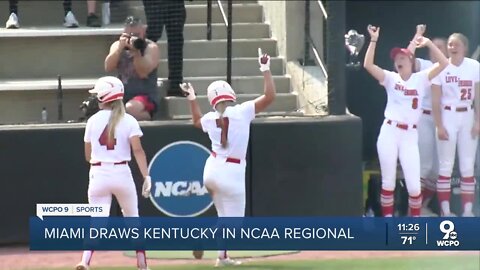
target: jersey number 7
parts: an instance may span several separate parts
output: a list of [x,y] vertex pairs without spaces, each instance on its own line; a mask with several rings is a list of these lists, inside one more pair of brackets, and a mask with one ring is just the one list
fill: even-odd
[[115,137],[112,141],[108,141],[108,124],[104,129],[99,139],[99,141],[100,145],[105,146],[106,146],[107,150],[114,150],[116,144],[116,140]]
[[226,116],[225,118],[217,119],[216,120],[216,126],[220,128],[221,128],[221,144],[223,145],[227,142],[228,134],[229,120]]

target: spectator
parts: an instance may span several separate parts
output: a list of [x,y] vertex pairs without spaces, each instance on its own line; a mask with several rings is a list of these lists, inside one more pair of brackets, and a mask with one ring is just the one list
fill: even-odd
[[145,39],[146,33],[146,26],[137,18],[131,16],[126,19],[123,32],[118,41],[115,41],[111,46],[109,55],[105,58],[105,70],[108,72],[118,71],[118,76],[124,84],[125,91],[124,100],[127,112],[133,116],[138,120],[150,120],[157,109],[157,71],[160,54],[157,44],[149,39]]
[[162,36],[164,25],[167,33],[168,51],[168,67],[169,69],[167,93],[168,96],[184,96],[184,95],[179,86],[183,81],[183,52],[184,38],[183,34],[186,17],[186,13],[184,1],[177,0],[173,1],[169,0],[143,0],[144,8],[148,25],[147,36],[152,41],[157,42]]
[[[6,23],[6,29],[16,29],[20,27],[19,23],[18,14],[18,0],[9,0],[9,4],[10,14],[9,18]],[[64,11],[65,15],[64,20],[64,26],[68,28],[75,28],[79,26],[79,24],[74,15],[71,8],[72,4],[72,0],[64,0],[63,3]],[[87,3],[88,14],[87,21],[87,26],[92,27],[101,27],[100,20],[96,14],[96,0],[88,0]]]

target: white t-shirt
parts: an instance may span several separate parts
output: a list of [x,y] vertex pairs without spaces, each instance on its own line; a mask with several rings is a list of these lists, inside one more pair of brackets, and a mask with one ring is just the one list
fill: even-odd
[[255,105],[254,101],[248,101],[238,105],[227,107],[223,115],[224,121],[224,126],[223,135],[227,137],[227,144],[226,148],[222,148],[221,139],[222,141],[222,130],[219,119],[220,115],[218,112],[210,112],[204,115],[201,119],[202,130],[208,134],[212,144],[212,149],[218,156],[235,158],[240,159],[245,159],[248,145],[250,128],[250,123],[255,117]]
[[126,114],[124,116],[119,122],[115,130],[115,139],[114,143],[108,144],[108,130],[107,125],[110,119],[111,111],[109,110],[101,110],[88,119],[85,131],[84,140],[86,142],[90,142],[92,147],[91,159],[91,163],[101,162],[112,163],[126,161],[130,161],[131,157],[130,138],[136,136],[142,136],[143,134],[137,121],[133,116]]
[[[422,102],[422,108],[428,110],[432,110],[432,103],[431,86],[430,86],[425,89],[425,91],[424,96]],[[419,71],[423,71],[429,69],[433,66],[434,62],[433,64],[431,61],[419,58],[416,58],[420,64],[419,69]]]
[[387,104],[385,110],[385,118],[401,123],[408,124],[417,124],[418,120],[422,113],[421,109],[422,107],[422,101],[424,94],[426,88],[430,86],[430,82],[428,78],[428,71],[424,71],[413,73],[407,81],[403,80],[398,73],[384,70],[385,77],[383,82],[381,83],[385,88],[387,92]]
[[449,64],[437,77],[432,80],[432,84],[438,85],[442,87],[442,105],[446,106],[463,107],[471,106],[475,97],[475,83],[480,82],[480,63],[477,61],[469,58],[465,58],[459,67],[452,64]]

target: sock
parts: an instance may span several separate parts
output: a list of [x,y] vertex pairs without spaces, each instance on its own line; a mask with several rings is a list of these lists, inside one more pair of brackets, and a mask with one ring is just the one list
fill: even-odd
[[147,267],[146,255],[144,250],[138,250],[136,251],[137,263],[137,267],[141,269],[146,269]]
[[421,177],[422,190],[422,194],[423,200],[427,205],[429,201],[430,203],[430,199],[435,195],[436,189],[436,181],[428,179],[422,178]]
[[461,182],[461,192],[462,202],[464,210],[464,213],[471,213],[472,211],[475,194],[475,178],[473,177],[462,177]]
[[227,257],[227,251],[225,250],[221,251],[218,251],[218,258],[221,259],[226,259]]
[[87,266],[89,266],[93,255],[93,252],[95,251],[91,250],[87,250],[89,251],[84,251],[82,257],[82,263]]
[[381,195],[381,200],[382,212],[384,217],[391,217],[393,216],[394,204],[394,192],[383,189],[382,188]]
[[446,214],[450,213],[450,207],[449,203],[450,201],[451,185],[450,181],[451,181],[450,177],[444,176],[439,176],[437,183],[437,190],[438,198],[440,205],[442,213],[442,214]]
[[421,194],[416,196],[411,196],[410,194],[408,202],[409,203],[410,215],[413,217],[419,217],[420,215],[420,211],[422,204],[422,196]]

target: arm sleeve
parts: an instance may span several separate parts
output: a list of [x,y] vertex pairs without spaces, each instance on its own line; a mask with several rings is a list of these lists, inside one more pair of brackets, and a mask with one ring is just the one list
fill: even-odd
[[87,121],[87,122],[84,135],[84,142],[88,143],[91,142],[91,121]]
[[143,133],[141,129],[137,120],[132,117],[131,120],[131,128],[129,136],[129,138],[136,136],[142,137],[143,135]]
[[255,117],[255,101],[253,100],[242,103],[240,106],[240,111],[242,118],[252,121]]
[[209,114],[206,114],[201,117],[200,121],[202,128],[203,132],[206,133],[208,132],[208,124],[209,122],[207,116]]

